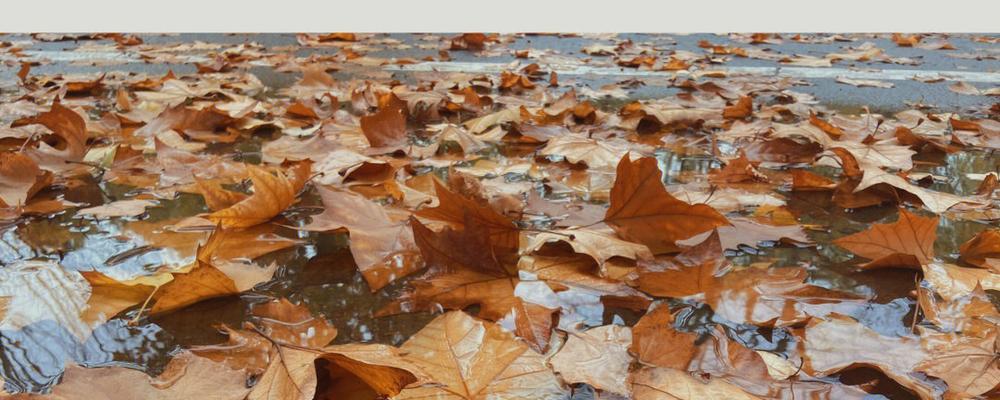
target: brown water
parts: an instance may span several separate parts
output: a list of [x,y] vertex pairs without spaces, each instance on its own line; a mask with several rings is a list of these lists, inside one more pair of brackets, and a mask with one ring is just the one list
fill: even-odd
[[[304,244],[264,256],[258,262],[279,264],[273,279],[240,296],[202,302],[178,312],[154,318],[142,317],[132,327],[126,322],[135,316],[137,306],[97,328],[89,339],[81,344],[69,332],[52,322],[35,323],[19,331],[0,331],[0,372],[10,392],[43,391],[57,382],[65,364],[72,361],[90,366],[123,365],[158,374],[174,351],[193,345],[225,342],[218,325],[240,326],[251,304],[273,297],[284,297],[307,306],[315,313],[324,315],[340,330],[336,342],[370,342],[400,344],[426,324],[434,316],[422,313],[374,318],[372,313],[393,298],[405,285],[405,279],[373,294],[352,262],[347,234],[305,233],[281,227],[277,234],[303,240]],[[822,286],[875,296],[873,302],[852,311],[851,315],[884,335],[909,335],[915,302],[909,297],[918,273],[898,270],[857,271],[846,252],[828,244],[832,239],[865,229],[869,224],[895,218],[893,206],[847,211],[834,206],[824,194],[782,192],[801,223],[820,225],[824,230],[809,232],[817,247],[763,247],[726,254],[739,266],[762,261],[773,261],[777,265],[808,265],[811,281]],[[113,266],[123,271],[140,272],[160,265],[190,261],[190,257],[168,249],[134,250],[144,245],[141,238],[125,228],[129,222],[121,218],[98,221],[77,217],[70,211],[59,215],[32,219],[0,229],[0,263],[26,259],[51,259],[75,270],[107,269],[107,259],[131,251],[135,253]],[[767,330],[750,325],[733,323],[716,316],[709,307],[695,303],[679,317],[678,328],[707,334],[716,325],[722,325],[731,337],[754,349],[782,352],[795,347],[793,335],[782,329]],[[982,152],[963,152],[942,157],[940,166],[923,165],[917,169],[948,177],[949,182],[935,184],[934,189],[961,194],[971,194],[978,183],[965,178],[963,173],[996,171],[1000,165],[1000,156]],[[940,219],[936,249],[939,258],[954,262],[959,245],[987,227],[986,223]],[[208,211],[199,195],[180,195],[138,219],[155,224]],[[67,200],[98,204],[122,198],[131,188],[94,181],[65,190]],[[667,152],[660,155],[663,170],[704,175],[713,166],[710,158],[681,156]],[[283,216],[287,225],[301,222],[317,211],[318,200],[312,192]],[[260,139],[252,139],[235,147],[243,161],[257,162]],[[601,316],[605,324],[619,319],[631,325],[638,317],[634,313],[611,309]],[[221,153],[232,153],[233,148],[216,148]],[[669,184],[676,175],[665,177]],[[815,172],[832,173],[820,168]]]

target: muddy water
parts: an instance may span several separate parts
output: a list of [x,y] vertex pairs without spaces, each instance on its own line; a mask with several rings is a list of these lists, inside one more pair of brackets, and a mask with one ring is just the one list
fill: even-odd
[[[260,264],[276,263],[279,267],[273,279],[240,296],[206,301],[178,312],[154,318],[142,317],[132,326],[127,322],[135,316],[137,307],[98,327],[90,338],[82,342],[53,322],[39,322],[17,331],[0,331],[0,372],[10,392],[43,391],[57,382],[65,364],[75,362],[91,366],[124,365],[154,374],[160,372],[172,353],[186,346],[224,342],[226,338],[218,332],[219,325],[241,326],[250,305],[270,297],[285,297],[308,306],[315,313],[324,315],[340,330],[336,342],[373,342],[399,345],[433,318],[427,312],[375,319],[372,313],[397,295],[406,282],[400,282],[373,294],[353,264],[347,234],[303,233],[283,228],[277,234],[303,240],[304,244],[261,257]],[[915,272],[895,270],[860,272],[852,264],[850,254],[828,244],[832,239],[864,229],[870,224],[896,218],[893,206],[848,211],[835,207],[824,195],[782,192],[801,223],[822,226],[808,233],[819,246],[802,248],[765,246],[727,253],[733,262],[743,266],[767,260],[777,266],[808,265],[811,280],[817,285],[874,296],[874,302],[853,311],[853,316],[884,335],[907,335],[911,330],[914,302],[909,295],[918,277]],[[138,274],[164,264],[184,264],[194,256],[167,249],[147,249],[142,237],[125,228],[132,222],[119,218],[100,221],[78,217],[71,211],[60,215],[33,219],[0,229],[0,263],[29,259],[59,260],[64,267],[78,270],[107,269],[108,260],[127,253],[113,268]],[[715,315],[709,307],[693,303],[679,317],[678,328],[706,334],[720,324],[730,337],[754,349],[781,352],[794,348],[794,338],[784,330],[764,330],[751,325],[731,323]],[[997,170],[1000,157],[984,152],[966,152],[939,157],[940,166],[920,164],[919,170],[947,177],[947,181],[934,184],[934,189],[961,194],[971,194],[978,183],[965,177],[966,172],[982,173]],[[936,254],[945,261],[955,261],[958,245],[988,227],[986,223],[940,219]],[[153,225],[208,211],[200,196],[182,195],[138,219]],[[68,200],[96,204],[123,198],[132,188],[94,182],[65,190]],[[669,184],[681,173],[705,174],[712,165],[711,159],[662,153],[659,161]],[[293,224],[306,220],[320,202],[310,194],[297,206],[285,214],[286,223]],[[242,161],[257,162],[258,139],[236,145]],[[621,310],[604,310],[603,322],[622,321],[632,324],[638,316]],[[215,150],[232,153],[233,148]]]

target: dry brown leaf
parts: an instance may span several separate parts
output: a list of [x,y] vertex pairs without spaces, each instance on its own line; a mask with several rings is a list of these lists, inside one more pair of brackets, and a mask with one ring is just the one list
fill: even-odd
[[378,112],[372,115],[362,117],[360,120],[361,129],[371,146],[377,148],[396,148],[406,144],[407,140],[406,129],[406,118],[404,114],[404,109],[392,107],[380,108]]
[[282,173],[274,175],[262,168],[247,164],[247,169],[253,182],[254,191],[252,195],[228,208],[216,211],[209,215],[208,219],[220,224],[225,228],[245,228],[266,222],[279,214],[294,202],[298,193],[302,188],[309,175],[309,167],[297,167],[290,178]]
[[174,357],[167,365],[162,374],[153,378],[138,370],[122,367],[87,368],[75,365],[68,367],[63,375],[61,384],[55,387],[52,393],[41,397],[46,399],[73,400],[80,399],[84,393],[87,399],[100,400],[136,399],[163,400],[188,399],[221,400],[240,400],[245,398],[249,390],[246,386],[246,375],[243,371],[231,369],[226,365],[185,352]]
[[823,319],[812,319],[804,329],[803,356],[805,360],[804,369],[808,373],[823,376],[829,375],[856,365],[867,365],[878,369],[900,384],[925,398],[933,397],[934,390],[931,384],[921,380],[910,373],[927,356],[917,339],[910,337],[893,337],[883,336],[847,316],[832,314]]
[[960,246],[960,259],[965,262],[978,267],[985,268],[989,266],[988,259],[1000,259],[1000,230],[996,229],[989,229],[981,232],[971,239]]
[[901,267],[918,269],[923,265],[933,262],[934,258],[933,244],[936,238],[936,231],[938,223],[938,218],[922,217],[900,208],[898,220],[894,223],[884,224],[873,224],[868,230],[836,239],[834,243],[849,250],[859,256],[874,260],[861,267],[868,268]]
[[400,349],[405,353],[404,359],[422,368],[436,384],[405,388],[398,396],[400,400],[444,396],[450,396],[460,399],[478,399],[487,397],[499,399],[546,399],[567,396],[566,392],[540,354],[536,353],[525,344],[493,324],[477,320],[460,311],[452,311],[438,317],[402,345]]
[[358,267],[373,291],[379,290],[396,279],[404,277],[422,268],[424,264],[414,241],[412,230],[406,220],[392,220],[381,206],[358,195],[334,190],[323,187],[318,189],[325,208],[324,213],[313,216],[310,223],[297,229],[316,231],[324,231],[345,228],[350,232],[350,240],[351,252]]
[[611,203],[604,220],[624,239],[644,244],[655,253],[674,251],[677,247],[674,242],[728,223],[727,219],[710,206],[702,204],[691,205],[675,198],[667,192],[661,180],[661,174],[654,158],[643,158],[633,162],[625,155],[619,163],[615,182],[611,192]]
[[663,304],[658,304],[640,319],[632,329],[632,343],[630,349],[640,362],[647,365],[683,370],[687,370],[688,366],[698,350],[696,343],[700,335],[693,333],[677,331],[674,327],[675,318],[669,307]]
[[126,217],[132,217],[141,215],[146,212],[146,208],[158,205],[156,201],[135,199],[133,200],[122,200],[116,201],[99,206],[81,209],[77,211],[77,215],[91,215],[97,218]]
[[632,343],[632,332],[630,328],[617,325],[608,325],[589,329],[580,333],[571,333],[565,344],[550,360],[553,369],[568,383],[585,383],[597,389],[624,396],[629,395],[630,391],[626,384],[629,368],[634,358],[627,352]]
[[747,393],[737,386],[718,378],[710,379],[706,382],[695,378],[686,372],[671,368],[653,367],[646,367],[632,373],[629,378],[632,388],[633,397],[637,400],[690,400],[713,399],[752,400],[760,398]]
[[457,194],[435,181],[434,185],[439,201],[438,207],[424,209],[414,213],[420,217],[442,221],[459,228],[466,229],[473,224],[486,230],[489,237],[489,245],[496,255],[506,255],[516,253],[519,247],[519,230],[510,219],[500,214],[488,206],[481,205],[475,201]]
[[40,169],[36,162],[30,157],[21,152],[5,152],[0,154],[0,196],[1,206],[18,206],[23,205],[42,189],[52,183],[53,177],[51,172]]

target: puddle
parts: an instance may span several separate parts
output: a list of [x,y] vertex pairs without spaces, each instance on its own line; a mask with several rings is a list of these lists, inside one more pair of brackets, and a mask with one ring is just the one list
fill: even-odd
[[[305,243],[261,257],[258,263],[279,265],[273,279],[240,296],[210,300],[168,315],[141,318],[133,326],[127,322],[135,315],[137,306],[95,329],[93,335],[82,343],[66,330],[49,321],[32,324],[18,331],[0,331],[0,374],[6,382],[6,390],[40,392],[56,383],[66,362],[75,362],[91,366],[124,365],[155,374],[160,373],[172,353],[189,346],[225,342],[218,326],[241,326],[251,305],[271,297],[286,297],[329,319],[338,329],[337,343],[360,342],[399,345],[434,317],[424,312],[375,319],[373,312],[401,293],[406,278],[374,294],[359,273],[350,253],[346,233],[308,234],[282,228],[275,233]],[[182,265],[191,262],[194,253],[154,246],[150,240],[152,228],[174,220],[208,211],[199,195],[182,195],[135,219],[117,218],[99,221],[75,216],[72,211],[46,218],[36,218],[0,230],[0,261],[4,264],[27,259],[53,259],[70,269],[112,271],[118,275],[137,275],[162,265]],[[915,302],[908,296],[918,275],[913,271],[889,270],[860,272],[844,250],[824,244],[814,247],[762,247],[752,252],[730,252],[730,259],[738,266],[770,261],[775,267],[808,265],[809,279],[816,285],[873,296],[874,300],[847,312],[882,335],[909,335]],[[823,195],[784,192],[788,208],[800,216],[800,223],[820,225],[825,230],[808,232],[816,243],[830,243],[831,239],[856,232],[896,214],[891,206],[849,211],[837,208]],[[782,329],[765,330],[749,324],[735,324],[716,315],[706,305],[693,304],[678,317],[680,329],[706,334],[720,324],[730,337],[754,349],[783,353],[795,347],[794,336]],[[973,191],[978,183],[966,178],[963,173],[997,171],[1000,157],[985,152],[963,152],[942,157],[943,166],[919,165],[918,170],[946,177],[947,181],[934,184],[934,189],[965,195]],[[987,227],[982,223],[941,219],[935,251],[942,260],[954,263],[959,245]],[[677,176],[692,173],[703,175],[714,166],[712,158],[660,152],[658,158],[667,183],[677,183]],[[67,200],[97,204],[122,198],[131,188],[112,184],[93,184],[66,191]],[[260,137],[235,145],[239,160],[259,163]],[[291,223],[309,216],[298,211],[320,203],[313,192],[284,217]],[[603,322],[619,321],[633,325],[638,316],[623,310],[607,309]],[[233,154],[233,148],[218,148],[219,154]],[[585,388],[578,398],[587,398]]]

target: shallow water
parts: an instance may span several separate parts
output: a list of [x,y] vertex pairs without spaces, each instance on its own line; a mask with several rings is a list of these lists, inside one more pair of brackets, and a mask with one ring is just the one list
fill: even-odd
[[[278,263],[274,279],[240,296],[205,301],[177,312],[152,318],[143,316],[132,326],[127,322],[136,315],[137,306],[97,328],[91,337],[81,344],[70,332],[52,322],[35,323],[19,331],[0,331],[0,372],[10,392],[40,392],[57,383],[64,365],[72,361],[90,366],[124,365],[155,374],[161,371],[171,354],[187,346],[225,342],[218,326],[239,327],[246,318],[250,305],[272,297],[286,297],[329,319],[339,331],[336,342],[369,342],[399,345],[433,318],[429,313],[418,313],[379,318],[372,313],[395,297],[405,285],[406,278],[373,294],[353,263],[346,233],[305,233],[281,227],[275,233],[288,238],[303,240],[302,244],[261,257],[259,264]],[[849,314],[883,335],[908,335],[912,325],[914,302],[909,295],[918,277],[916,272],[899,270],[859,271],[846,251],[827,244],[834,238],[865,229],[869,224],[895,218],[893,205],[850,211],[835,207],[826,196],[808,193],[780,192],[787,197],[787,207],[798,215],[801,223],[821,226],[822,230],[809,230],[810,239],[820,244],[814,247],[766,247],[727,253],[737,266],[766,261],[778,266],[807,265],[813,284],[875,297],[871,303],[851,310]],[[163,265],[183,265],[192,261],[194,253],[150,246],[145,232],[136,226],[156,227],[171,221],[208,211],[199,195],[182,195],[135,219],[94,220],[75,216],[73,210],[45,218],[35,218],[0,229],[0,262],[6,264],[20,259],[59,259],[64,267],[82,271],[94,269],[122,276],[138,275]],[[794,348],[796,339],[786,330],[731,323],[714,314],[708,306],[693,303],[679,315],[677,328],[707,334],[717,325],[722,325],[729,336],[753,349],[781,352]],[[963,173],[997,171],[1000,157],[985,152],[962,152],[941,157],[942,166],[922,165],[917,169],[948,177],[948,182],[934,184],[934,189],[961,194],[972,193],[978,183],[967,179]],[[954,262],[959,245],[987,227],[987,223],[941,219],[935,251],[942,260]],[[675,183],[681,174],[704,175],[713,166],[710,158],[662,152],[659,158],[667,183]],[[65,190],[67,200],[98,204],[122,198],[131,188],[94,180]],[[311,193],[284,215],[282,223],[293,225],[308,218],[320,201]],[[258,162],[259,138],[232,146],[212,149],[224,154],[239,149],[238,157],[247,162]],[[597,319],[633,324],[639,316],[625,310],[608,309]],[[588,389],[583,388],[579,398],[587,398]]]

